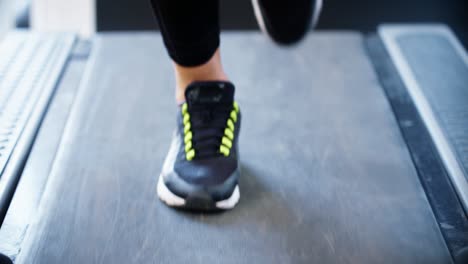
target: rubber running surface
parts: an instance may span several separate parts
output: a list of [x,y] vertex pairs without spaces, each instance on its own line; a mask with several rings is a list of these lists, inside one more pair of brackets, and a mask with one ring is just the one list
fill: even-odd
[[29,229],[16,263],[426,263],[451,263],[451,260],[388,103],[365,53],[361,34],[343,32],[311,35],[295,49],[279,49],[259,34],[233,33],[222,36],[225,67],[237,87],[237,99],[244,114],[240,142],[242,170],[240,185],[241,200],[237,208],[226,213],[205,215],[186,213],[167,208],[157,198],[155,191],[159,173],[174,129],[176,111],[173,95],[174,84],[170,65],[159,36],[147,33],[137,34],[106,34],[97,37],[91,60],[96,60],[91,74],[79,92],[37,214]]

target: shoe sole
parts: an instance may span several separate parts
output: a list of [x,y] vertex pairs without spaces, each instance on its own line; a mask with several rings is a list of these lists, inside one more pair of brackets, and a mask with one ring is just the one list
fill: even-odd
[[239,188],[237,184],[234,190],[230,197],[224,200],[218,201],[214,201],[211,199],[202,198],[198,197],[188,197],[185,199],[176,195],[168,188],[164,182],[162,175],[160,175],[157,186],[157,192],[158,196],[166,205],[171,207],[185,209],[201,211],[226,210],[234,208],[238,202],[240,197]]
[[[272,41],[276,42],[270,35],[267,30],[265,24],[258,0],[251,0],[254,11],[255,16],[260,28],[263,33],[269,37]],[[315,2],[314,11],[312,15],[312,20],[311,18],[312,23],[311,25],[313,29],[317,25],[323,4],[323,0],[316,0]]]

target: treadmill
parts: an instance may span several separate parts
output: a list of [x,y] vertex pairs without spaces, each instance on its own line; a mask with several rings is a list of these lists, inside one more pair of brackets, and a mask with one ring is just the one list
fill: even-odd
[[240,141],[241,175],[240,181],[241,201],[234,210],[215,214],[200,214],[174,210],[163,205],[156,196],[156,183],[170,140],[176,113],[173,98],[174,81],[160,35],[155,32],[100,33],[90,39],[81,39],[72,34],[13,31],[2,42],[0,49],[0,206],[2,224],[0,228],[0,263],[308,263],[457,263],[467,263],[468,229],[468,55],[448,27],[439,24],[407,25],[381,25],[375,34],[366,35],[353,31],[320,31],[309,34],[295,49],[283,49],[275,46],[257,32],[223,32],[224,63],[237,87],[237,100],[245,113]]

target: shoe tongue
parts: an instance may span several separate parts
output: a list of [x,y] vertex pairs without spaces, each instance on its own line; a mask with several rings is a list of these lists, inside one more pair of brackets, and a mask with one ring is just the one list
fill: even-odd
[[186,100],[189,106],[189,107],[193,105],[214,104],[222,103],[225,104],[232,104],[234,99],[234,86],[231,82],[217,81],[208,81],[206,82],[194,82],[189,85],[186,90],[185,93]]

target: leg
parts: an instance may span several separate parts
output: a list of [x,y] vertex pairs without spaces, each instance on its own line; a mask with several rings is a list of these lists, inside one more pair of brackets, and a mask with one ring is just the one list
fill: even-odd
[[158,19],[166,48],[174,63],[176,79],[176,97],[179,107],[177,118],[177,125],[170,148],[161,171],[157,189],[158,195],[163,202],[170,206],[188,209],[203,210],[232,209],[239,200],[239,188],[237,184],[240,172],[238,165],[238,140],[241,118],[239,107],[234,100],[235,86],[228,81],[221,64],[219,48],[219,29],[218,0],[205,0],[201,1],[191,0],[151,0]]
[[184,94],[186,87],[191,83],[195,81],[224,80],[228,79],[222,67],[219,49],[219,5],[218,0],[190,1],[164,0],[151,0],[152,5],[159,24],[165,45],[174,65],[176,81],[176,99],[179,104],[185,101]]

